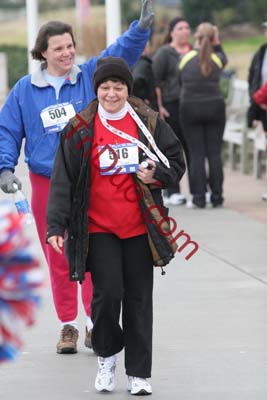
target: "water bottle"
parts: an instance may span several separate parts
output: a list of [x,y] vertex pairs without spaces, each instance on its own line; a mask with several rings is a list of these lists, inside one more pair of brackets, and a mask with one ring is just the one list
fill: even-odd
[[151,170],[152,169],[152,165],[150,164],[145,160],[146,161],[142,161],[140,165],[141,165],[141,167]]
[[22,190],[19,190],[17,184],[13,184],[14,188],[17,189],[15,193],[14,194],[14,203],[19,214],[24,216],[24,221],[26,225],[32,224],[34,221],[30,207],[27,199],[25,195]]

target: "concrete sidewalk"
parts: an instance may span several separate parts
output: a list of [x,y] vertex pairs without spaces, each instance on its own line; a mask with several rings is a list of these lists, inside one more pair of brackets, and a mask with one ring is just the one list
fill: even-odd
[[229,169],[225,169],[225,176],[226,174],[225,183],[226,207],[247,215],[261,222],[267,223],[267,202],[260,199],[262,194],[267,192],[267,180],[266,176],[262,179],[255,179],[253,176],[240,174],[238,171],[230,171]]
[[[175,259],[166,269],[166,276],[161,276],[159,268],[155,270],[154,309],[154,345],[152,378],[153,400],[267,400],[267,260],[266,243],[267,239],[266,218],[267,204],[260,200],[261,192],[267,191],[266,181],[257,181],[226,170],[225,186],[226,208],[198,210],[172,206],[170,213],[177,223],[177,234],[182,228],[201,248],[189,261],[185,260],[187,249],[177,255]],[[51,299],[49,283],[44,290],[43,305],[40,310],[37,324],[24,333],[25,347],[18,361],[0,366],[0,400],[26,399],[31,400],[94,400],[105,396],[95,392],[94,385],[96,370],[96,356],[83,346],[84,332],[84,319],[82,310],[79,317],[80,330],[79,351],[77,355],[56,355],[55,349],[59,328]],[[117,373],[117,390],[108,397],[116,399],[129,399],[130,395],[126,391],[126,379],[123,366],[123,354],[119,354]],[[29,194],[29,186],[25,167],[20,166],[18,172]],[[33,226],[29,233],[35,242],[41,258],[41,252]]]
[[[256,179],[251,175],[246,175],[242,174],[238,171],[232,171],[227,165],[224,169],[224,184],[225,208],[234,210],[261,222],[267,222],[267,202],[261,200],[261,194],[267,192],[267,177],[260,179]],[[185,176],[182,181],[182,186],[183,192],[188,193],[188,188],[187,177]]]

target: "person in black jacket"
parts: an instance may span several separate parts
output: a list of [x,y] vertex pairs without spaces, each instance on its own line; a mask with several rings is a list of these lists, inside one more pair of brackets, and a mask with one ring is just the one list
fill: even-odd
[[[256,103],[253,98],[254,93],[267,81],[267,42],[260,47],[254,55],[251,64],[249,68],[249,74],[248,79],[249,87],[250,105],[247,112],[247,119],[248,127],[253,127],[253,121],[261,121],[265,132],[267,132],[267,115],[266,110]],[[267,41],[267,21],[262,23],[264,30],[264,34]],[[267,201],[267,193],[262,193],[262,200]]]
[[[172,240],[168,241],[171,231],[161,195],[161,189],[178,183],[184,172],[185,166],[181,144],[168,124],[161,120],[156,113],[138,98],[129,96],[133,81],[132,75],[126,63],[121,58],[107,57],[98,60],[93,82],[97,98],[71,120],[62,133],[52,174],[47,214],[47,241],[58,253],[62,252],[63,242],[70,267],[70,279],[83,281],[86,270],[91,272],[93,284],[92,318],[93,322],[92,341],[93,349],[98,356],[99,367],[95,383],[96,391],[112,392],[115,388],[114,375],[116,364],[116,354],[125,348],[125,367],[128,378],[128,390],[134,395],[152,394],[151,386],[147,380],[151,375],[152,351],[152,313],[153,265],[165,266],[172,259],[177,248],[172,246]],[[122,306],[122,328],[119,322]]]
[[[190,41],[191,32],[189,24],[184,18],[179,16],[172,19],[169,23],[168,32],[163,45],[157,50],[153,57],[153,70],[155,79],[156,89],[157,103],[160,117],[170,125],[182,144],[185,154],[187,165],[189,164],[189,155],[186,142],[182,131],[179,117],[180,97],[180,88],[178,76],[178,66],[182,56],[190,51],[192,48]],[[182,205],[186,203],[186,197],[180,191],[180,185],[171,187],[164,191],[164,201],[166,205]]]
[[153,70],[152,66],[151,49],[151,45],[149,41],[148,41],[142,55],[138,61],[137,61],[132,70],[133,78],[133,87],[132,94],[135,96],[140,98],[147,104],[152,108],[156,110],[157,106],[155,86],[155,82]]
[[[181,87],[180,102],[180,119],[184,137],[187,143],[189,154],[189,177],[192,202],[188,202],[188,206],[203,208],[206,206],[206,188],[208,182],[211,192],[211,202],[214,207],[221,206],[224,200],[223,195],[223,170],[221,156],[222,141],[225,123],[225,107],[224,98],[220,88],[220,80],[221,72],[227,62],[227,58],[220,44],[219,36],[217,27],[209,23],[202,23],[197,27],[195,35],[195,49],[185,55],[182,59],[179,65],[179,74]],[[207,175],[205,162],[207,158],[209,170]]]
[[[249,68],[249,72],[248,79],[249,87],[250,105],[248,109],[247,117],[248,123],[248,127],[253,127],[253,120],[261,121],[263,125],[265,131],[267,131],[267,124],[266,111],[256,104],[253,99],[253,95],[264,83],[267,79],[267,42],[260,47],[254,55],[251,64]],[[267,22],[265,22],[261,25],[264,27],[264,34],[267,41]]]

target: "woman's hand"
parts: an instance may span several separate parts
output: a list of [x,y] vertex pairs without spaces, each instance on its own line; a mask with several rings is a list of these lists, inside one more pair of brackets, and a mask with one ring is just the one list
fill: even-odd
[[170,116],[169,112],[167,111],[165,107],[161,106],[159,108],[159,114],[161,119],[164,120]]
[[147,163],[149,164],[151,169],[145,168],[141,166],[141,164],[140,163],[137,175],[137,176],[143,183],[147,184],[151,184],[156,182],[156,181],[153,177],[154,173],[156,169],[156,164],[153,160],[147,159]]
[[64,238],[61,236],[54,235],[56,236],[52,236],[48,239],[47,240],[48,242],[53,248],[57,253],[62,254],[62,249],[64,242]]

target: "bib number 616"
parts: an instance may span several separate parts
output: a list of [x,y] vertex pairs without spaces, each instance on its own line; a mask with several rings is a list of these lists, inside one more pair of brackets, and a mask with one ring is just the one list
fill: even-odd
[[[115,151],[117,155],[119,160],[122,159],[120,158],[127,159],[128,157],[128,149],[124,147],[124,148],[113,150]],[[110,160],[114,160],[114,153],[111,151],[109,151],[109,158]]]

